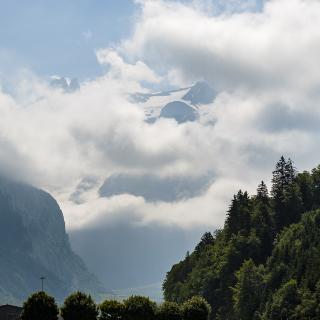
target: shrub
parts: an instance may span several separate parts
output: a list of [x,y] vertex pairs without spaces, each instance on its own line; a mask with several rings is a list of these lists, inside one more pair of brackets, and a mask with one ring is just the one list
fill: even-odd
[[181,320],[182,318],[182,313],[181,308],[177,303],[173,302],[163,302],[159,307],[157,311],[157,320]]
[[211,308],[210,306],[204,298],[197,296],[195,296],[190,299],[183,304],[182,312],[184,320],[208,320],[211,312]]
[[156,308],[156,304],[153,302],[148,298],[141,296],[132,296],[130,297],[124,301],[125,311],[125,319],[128,320],[154,320],[155,318]]
[[119,320],[123,319],[124,313],[124,304],[118,301],[114,300],[106,300],[99,306],[100,312],[99,320]]
[[47,295],[45,292],[42,291],[37,293],[32,294],[23,305],[23,308],[21,318],[23,320],[35,320],[33,319],[42,320],[57,320],[59,312],[58,308],[53,297]]
[[64,320],[96,320],[98,313],[97,307],[94,302],[90,295],[86,295],[85,293],[79,292],[75,292],[65,299],[64,304],[61,309],[61,315]]

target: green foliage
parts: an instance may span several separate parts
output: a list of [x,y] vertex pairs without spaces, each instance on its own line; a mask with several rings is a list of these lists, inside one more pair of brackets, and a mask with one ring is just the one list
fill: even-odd
[[125,309],[124,304],[116,300],[105,300],[99,307],[100,311],[99,320],[120,320],[124,318],[124,313]]
[[158,307],[156,319],[159,320],[182,320],[182,311],[180,305],[174,302],[164,302]]
[[42,291],[37,293],[32,294],[23,305],[23,309],[21,317],[22,320],[35,320],[33,319],[42,320],[57,320],[59,312],[58,308],[53,297],[47,295],[45,292]]
[[263,296],[264,290],[264,267],[262,266],[257,267],[252,260],[246,260],[243,264],[239,270],[236,274],[237,282],[233,289],[233,293],[234,307],[235,315],[240,319],[245,320],[249,320],[253,319],[256,312],[260,311],[260,307]]
[[296,279],[303,286],[314,290],[320,278],[320,210],[304,214],[300,223],[292,225],[281,234],[275,245],[272,255],[269,259],[267,266],[267,270],[270,275],[269,287],[272,291],[279,283],[282,284],[292,279]]
[[284,227],[298,221],[302,213],[303,207],[302,197],[300,191],[299,187],[296,180],[296,171],[290,159],[286,160],[282,156],[276,165],[276,169],[273,173],[272,184],[272,192],[274,208],[274,213],[276,224],[276,230],[277,232],[281,231]]
[[186,301],[183,305],[182,311],[183,315],[183,320],[208,320],[210,315],[211,309],[210,305],[207,302],[204,298],[197,296],[193,296],[190,300]]
[[239,232],[245,233],[249,232],[250,224],[250,214],[252,207],[252,203],[247,192],[243,192],[240,190],[234,197],[230,206],[229,210],[227,214],[226,224],[225,228],[228,236],[230,236]]
[[199,253],[206,249],[208,246],[213,245],[214,241],[214,237],[213,236],[210,232],[205,232],[201,238],[200,242],[198,244],[195,249],[195,252]]
[[315,207],[319,207],[320,205],[320,164],[318,167],[313,169],[312,171],[313,193],[313,204]]
[[320,315],[319,296],[317,298],[317,294],[312,292],[308,290],[300,290],[301,303],[295,308],[295,317],[298,319],[320,319]]
[[165,300],[170,301],[174,301],[179,303],[185,301],[184,296],[182,293],[182,284],[185,282],[188,275],[191,272],[193,264],[193,260],[196,260],[194,253],[191,257],[187,254],[185,259],[172,267],[171,271],[167,275],[167,277],[164,282],[163,285]]
[[300,301],[299,297],[297,284],[296,280],[291,279],[286,283],[278,290],[274,294],[271,301],[268,305],[265,315],[265,319],[272,319],[276,320],[287,319],[296,319],[295,314],[295,309],[297,305],[299,305]]
[[66,298],[63,305],[61,309],[61,315],[64,320],[96,320],[98,315],[98,309],[90,295],[77,291]]
[[320,210],[320,166],[309,172],[297,173],[291,160],[281,157],[273,173],[271,195],[269,193],[265,183],[261,182],[255,196],[249,196],[247,192],[239,191],[233,198],[227,214],[224,228],[213,235],[209,233],[204,235],[193,253],[177,264],[168,272],[163,285],[165,300],[181,303],[196,295],[203,296],[211,306],[211,319],[226,319],[230,320],[247,319],[320,319]]
[[132,296],[130,297],[124,301],[125,311],[125,319],[128,320],[153,320],[155,319],[156,311],[157,307],[155,303],[150,300],[149,298],[141,296]]

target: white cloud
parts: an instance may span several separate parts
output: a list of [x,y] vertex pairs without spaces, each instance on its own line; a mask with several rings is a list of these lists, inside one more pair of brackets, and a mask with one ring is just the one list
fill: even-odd
[[146,64],[141,61],[138,61],[134,64],[130,64],[125,62],[121,56],[113,49],[101,49],[97,51],[97,58],[100,64],[104,64],[109,66],[110,68],[109,72],[109,76],[120,79],[128,79],[134,81],[145,81],[153,83],[157,83],[161,81],[161,78],[155,74],[155,72],[149,68]]
[[[237,189],[244,188],[252,192],[261,179],[269,179],[274,163],[282,153],[296,159],[298,167],[304,169],[317,164],[320,158],[320,152],[317,143],[319,136],[317,121],[320,117],[319,103],[320,73],[318,69],[318,59],[320,52],[320,33],[317,23],[320,17],[320,2],[312,0],[274,0],[267,3],[263,12],[216,15],[207,14],[196,6],[166,1],[143,1],[142,8],[133,36],[114,49],[106,48],[97,52],[99,62],[110,66],[105,76],[83,84],[80,91],[70,94],[64,94],[49,87],[30,73],[24,73],[16,82],[14,96],[0,91],[0,168],[48,190],[58,199],[64,211],[68,228],[78,229],[123,219],[139,224],[158,223],[189,228],[196,225],[213,226],[221,225],[229,200]],[[217,124],[210,126],[197,122],[178,125],[173,121],[161,120],[152,125],[145,123],[142,108],[127,101],[128,93],[143,89],[141,82],[158,83],[170,78],[183,84],[205,78],[221,91],[212,107],[212,112]],[[213,170],[216,180],[206,193],[199,197],[174,203],[147,203],[141,198],[125,195],[104,199],[98,197],[97,188],[108,175],[121,172],[166,175],[199,175]],[[69,200],[79,182],[86,177],[97,177],[97,182],[92,189],[85,190],[78,205]]]
[[177,69],[187,79],[205,78],[209,80],[221,89],[233,89],[240,86],[255,88],[270,88],[274,90],[283,88],[303,90],[319,82],[319,74],[316,67],[317,59],[320,49],[319,40],[320,36],[315,24],[318,18],[320,5],[318,1],[312,0],[305,1],[299,0],[274,0],[266,3],[264,11],[255,13],[246,12],[239,14],[225,14],[217,16],[210,16],[202,10],[196,10],[191,6],[187,6],[180,3],[163,1],[148,1],[144,5],[141,17],[136,26],[134,36],[123,44],[123,52],[135,54],[139,58],[161,68]]
[[97,226],[102,227],[107,226],[118,221],[127,221],[127,223],[137,225],[159,224],[169,226],[179,226],[186,229],[201,227],[205,225],[212,228],[221,226],[224,220],[225,215],[226,203],[230,199],[229,192],[234,192],[234,185],[240,183],[237,181],[231,181],[223,180],[215,182],[204,196],[175,203],[146,203],[143,198],[125,194],[108,198],[100,198],[94,192],[86,194],[88,197],[85,202],[76,206],[70,201],[64,202],[64,211],[68,212],[67,227],[71,229],[91,228]]

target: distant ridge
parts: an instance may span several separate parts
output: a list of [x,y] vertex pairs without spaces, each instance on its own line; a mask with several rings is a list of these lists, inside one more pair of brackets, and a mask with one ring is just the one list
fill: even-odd
[[19,304],[31,293],[40,289],[40,276],[46,276],[45,287],[46,291],[56,297],[58,301],[62,301],[71,292],[77,290],[83,290],[97,297],[108,293],[94,275],[89,272],[81,258],[72,251],[66,231],[63,215],[57,203],[50,194],[31,186],[11,181],[1,177],[0,182],[0,272],[0,302]]

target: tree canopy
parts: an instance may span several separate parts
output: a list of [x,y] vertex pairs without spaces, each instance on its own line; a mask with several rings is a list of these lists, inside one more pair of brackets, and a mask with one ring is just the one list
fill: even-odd
[[170,302],[166,301],[167,302],[164,302],[158,307],[157,312],[157,317],[156,315],[157,320],[182,320],[182,309],[180,305],[174,302]]
[[124,314],[125,308],[123,303],[116,300],[105,300],[99,307],[100,311],[99,320],[120,320],[124,318]]
[[98,309],[96,305],[91,296],[84,293],[78,291],[78,292],[73,293],[65,299],[63,306],[61,308],[61,315],[64,320],[96,320],[98,315]]
[[42,320],[57,320],[58,318],[59,310],[56,303],[54,298],[46,294],[46,293],[42,291],[32,294],[23,305],[23,308],[21,316],[21,320],[35,320],[33,319]]
[[156,304],[148,298],[143,296],[132,296],[130,297],[124,301],[125,311],[125,316],[126,320],[142,320],[140,319],[149,320],[154,320],[156,312]]
[[182,311],[184,320],[208,320],[210,315],[211,309],[210,305],[209,305],[205,299],[199,296],[195,296],[188,300],[184,303]]

